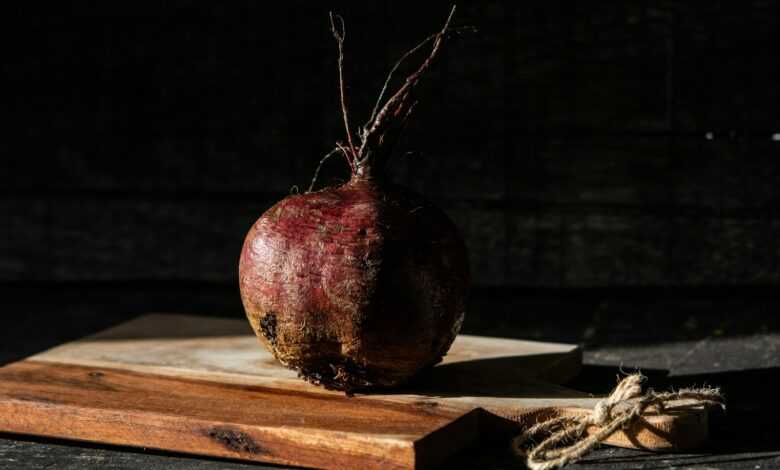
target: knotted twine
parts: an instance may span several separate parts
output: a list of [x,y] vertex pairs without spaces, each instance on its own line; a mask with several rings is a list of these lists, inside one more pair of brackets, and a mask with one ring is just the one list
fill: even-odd
[[[608,397],[598,402],[591,413],[583,416],[561,416],[542,421],[530,427],[512,441],[512,448],[516,455],[525,459],[527,467],[532,470],[547,470],[561,467],[578,460],[591,451],[619,429],[624,429],[642,417],[645,412],[651,409],[663,413],[674,401],[687,400],[683,403],[673,405],[675,410],[705,407],[720,407],[725,409],[725,400],[719,389],[709,387],[681,389],[677,391],[659,393],[650,389],[642,395],[641,383],[647,378],[638,373],[626,376],[617,386]],[[543,433],[548,436],[541,442],[530,449],[526,449],[526,442]],[[587,432],[592,425],[598,428],[593,432]],[[572,443],[561,447],[566,442]]]

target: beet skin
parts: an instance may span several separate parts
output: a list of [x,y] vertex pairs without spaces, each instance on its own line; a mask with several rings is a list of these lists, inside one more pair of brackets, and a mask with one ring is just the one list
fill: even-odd
[[469,280],[466,249],[453,224],[443,212],[419,196],[399,186],[379,183],[366,178],[355,177],[342,186],[285,198],[262,215],[247,235],[240,258],[239,277],[243,304],[253,329],[280,362],[296,370],[309,381],[335,389],[348,391],[397,385],[404,382],[421,369],[439,362],[460,329],[465,309],[465,297]]
[[[385,176],[386,164],[416,102],[417,86],[434,63],[450,31],[449,26],[455,12],[453,7],[442,29],[402,56],[391,70],[367,123],[356,130],[350,125],[343,71],[345,27],[342,17],[330,14],[331,31],[338,44],[339,88],[346,141],[336,143],[336,148],[322,159],[307,194],[289,196],[270,208],[257,220],[246,237],[240,258],[239,275],[241,295],[246,314],[257,336],[282,364],[298,371],[300,375],[313,383],[348,392],[401,385],[422,369],[438,363],[449,348],[462,324],[469,279],[466,249],[454,225],[442,211],[411,191],[390,183]],[[352,172],[348,183],[312,192],[320,166],[333,154],[342,154]],[[387,94],[394,71],[416,51],[429,44],[431,48],[427,57],[401,84],[392,96]]]

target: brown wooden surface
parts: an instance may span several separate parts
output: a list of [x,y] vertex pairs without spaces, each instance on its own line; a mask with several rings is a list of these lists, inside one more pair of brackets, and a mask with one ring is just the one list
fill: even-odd
[[456,450],[476,437],[477,427],[476,416],[430,407],[362,400],[254,386],[248,386],[163,377],[120,370],[25,361],[4,367],[0,372],[0,429],[20,433],[161,449],[197,454],[305,466],[336,468],[413,468],[416,464],[417,442],[446,426],[448,446],[438,450],[446,457],[448,448]]
[[[408,468],[433,464],[475,440],[481,432],[516,429],[553,414],[586,413],[598,399],[555,384],[576,376],[582,360],[579,348],[571,345],[460,335],[444,362],[401,391],[349,397],[308,384],[280,365],[258,343],[245,321],[202,317],[157,314],[144,316],[98,334],[60,346],[0,369],[0,430],[21,433],[163,449],[199,454],[308,466]],[[609,444],[658,450],[689,448],[702,442],[707,436],[706,412],[658,415],[611,438]]]

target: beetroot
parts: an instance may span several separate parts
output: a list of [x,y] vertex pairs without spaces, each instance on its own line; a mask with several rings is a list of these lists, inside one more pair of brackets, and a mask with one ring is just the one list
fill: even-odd
[[241,296],[248,319],[257,335],[281,363],[293,369],[310,382],[347,392],[400,385],[417,372],[440,361],[457,334],[463,320],[469,278],[466,248],[454,225],[443,212],[418,195],[387,180],[383,170],[391,149],[414,105],[412,97],[418,83],[435,60],[447,35],[452,12],[444,28],[404,55],[396,65],[427,44],[433,44],[427,58],[386,102],[382,101],[392,70],[370,119],[354,139],[350,130],[342,71],[344,32],[343,19],[339,30],[332,15],[331,28],[339,47],[339,79],[343,118],[348,138],[330,154],[342,153],[351,168],[351,179],[345,184],[283,199],[265,212],[248,232],[241,254],[239,272]]

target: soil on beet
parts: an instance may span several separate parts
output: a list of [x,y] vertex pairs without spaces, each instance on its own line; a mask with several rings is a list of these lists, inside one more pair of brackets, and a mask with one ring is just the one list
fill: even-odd
[[[429,36],[401,57],[391,71],[368,121],[355,135],[350,123],[343,69],[346,28],[342,17],[330,14],[331,31],[338,45],[339,91],[346,139],[321,160],[307,193],[284,198],[260,217],[247,235],[240,258],[239,275],[241,295],[247,316],[258,337],[280,362],[315,384],[348,392],[396,386],[409,380],[414,374],[439,362],[450,346],[462,324],[469,278],[466,248],[455,227],[444,213],[419,195],[384,181],[383,172],[394,146],[417,102],[415,93],[420,82],[434,64],[447,37],[455,11],[454,5],[441,31]],[[351,180],[344,185],[311,192],[323,163],[331,156],[341,153],[351,169]],[[400,84],[394,94],[388,92],[394,70],[426,45],[430,47],[427,57]]]
[[444,213],[421,197],[401,187],[358,179],[339,187],[286,198],[267,211],[250,230],[242,251],[240,266],[241,293],[247,315],[258,336],[282,363],[296,370],[309,381],[333,389],[353,391],[396,386],[406,381],[420,370],[439,362],[458,332],[465,310],[465,298],[469,279],[466,249],[454,226]]

